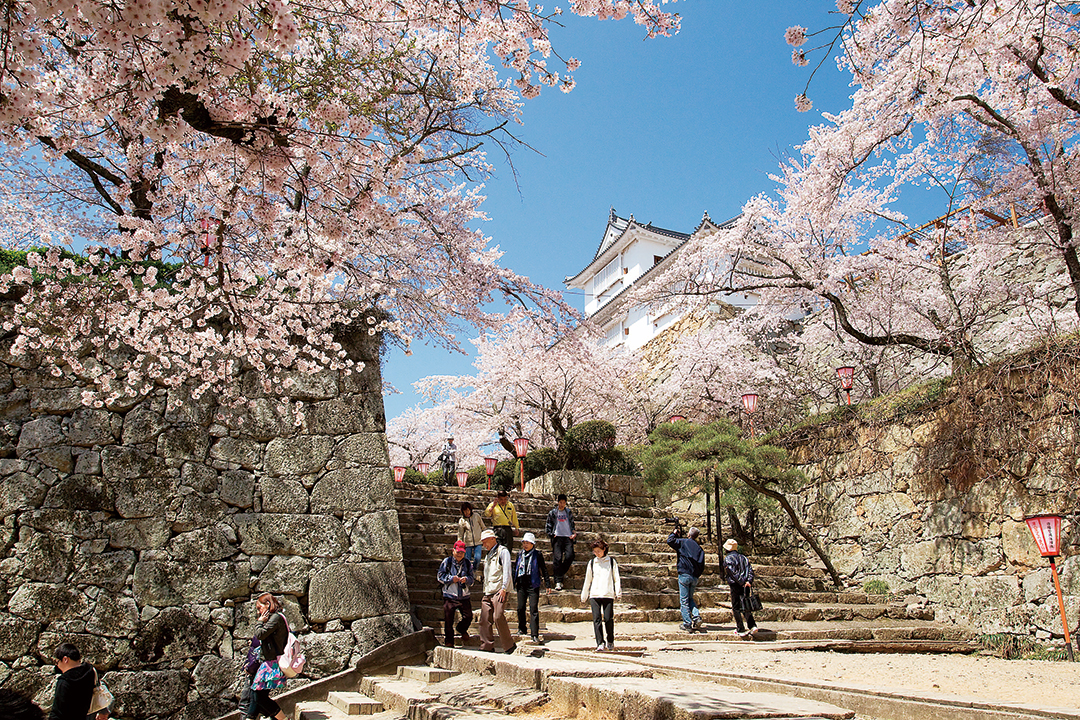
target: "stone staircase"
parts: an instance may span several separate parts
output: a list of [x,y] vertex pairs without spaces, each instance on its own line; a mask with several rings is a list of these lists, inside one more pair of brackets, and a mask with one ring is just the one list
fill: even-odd
[[[576,559],[564,582],[564,591],[540,595],[541,635],[553,636],[567,631],[561,625],[591,621],[591,611],[580,602],[580,591],[591,542],[598,537],[606,540],[621,569],[623,596],[615,608],[616,635],[625,640],[685,637],[678,629],[680,616],[674,552],[664,542],[672,526],[663,522],[669,513],[654,507],[624,507],[577,501],[572,503],[578,536]],[[915,605],[909,606],[853,589],[836,590],[823,571],[782,557],[751,557],[757,579],[755,585],[765,607],[754,615],[764,630],[760,639],[822,639],[912,641],[963,640],[964,633],[954,628],[933,624],[933,609]],[[460,502],[468,499],[480,512],[495,496],[494,491],[406,485],[395,490],[410,600],[420,622],[442,635],[442,599],[435,572],[455,541]],[[728,587],[721,579],[715,544],[706,548],[706,570],[695,593],[710,639],[734,639]],[[532,531],[551,570],[551,546],[543,530],[548,511],[555,505],[552,495],[511,494],[523,531]],[[517,629],[514,598],[506,614],[512,630]],[[478,642],[474,631],[479,619],[478,603],[474,601],[473,645]],[[642,623],[670,623],[669,628],[643,627]],[[519,538],[515,538],[513,553],[519,549]]]
[[295,720],[343,720],[364,715],[369,720],[509,720],[510,716],[537,713],[539,717],[628,717],[625,707],[632,706],[632,716],[641,720],[719,720],[723,718],[774,718],[778,720],[844,720],[855,717],[852,711],[823,702],[770,693],[750,692],[731,686],[672,677],[646,667],[610,662],[591,656],[546,662],[541,655],[496,656],[476,651],[435,648],[433,666],[399,666],[396,675],[374,675],[359,677],[359,691],[333,691],[325,699],[300,702],[294,708]]

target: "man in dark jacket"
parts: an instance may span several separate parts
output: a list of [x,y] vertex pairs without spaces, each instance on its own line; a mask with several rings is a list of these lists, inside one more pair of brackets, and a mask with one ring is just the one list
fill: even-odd
[[[735,632],[741,637],[757,635],[758,629],[752,613],[749,601],[751,586],[754,576],[752,568],[748,559],[737,551],[739,545],[735,539],[729,539],[724,544],[724,548],[727,553],[724,560],[724,568],[729,586],[733,613],[737,628]],[[743,622],[744,615],[746,623],[745,630]]]
[[553,559],[553,571],[556,590],[563,591],[563,580],[574,559],[574,551],[573,544],[576,538],[575,522],[572,510],[567,506],[567,495],[559,494],[557,498],[557,506],[551,509],[548,514],[545,526],[545,532],[551,540]]
[[686,538],[681,538],[681,528],[677,527],[667,538],[667,544],[677,552],[677,568],[680,597],[680,609],[682,618],[681,629],[690,632],[703,626],[700,611],[694,600],[694,593],[700,577],[705,568],[704,552],[696,540],[699,535],[697,527],[690,527]]
[[518,631],[520,636],[526,633],[526,599],[529,603],[529,626],[530,636],[533,642],[539,644],[539,622],[538,605],[541,580],[550,593],[551,584],[545,561],[539,550],[535,548],[535,536],[530,532],[526,532],[522,539],[522,548],[513,566],[513,576],[518,598],[517,607]]
[[75,645],[68,643],[61,643],[54,652],[54,662],[60,674],[56,684],[53,703],[48,716],[49,720],[86,720],[88,715],[97,679],[94,667],[81,661],[81,653]]
[[466,544],[460,540],[455,542],[451,555],[443,560],[437,572],[437,578],[442,587],[444,606],[444,642],[446,647],[455,647],[455,627],[454,623],[455,613],[460,612],[461,618],[456,627],[463,645],[469,640],[468,630],[473,618],[470,587],[474,581],[474,570],[471,562],[466,556]]

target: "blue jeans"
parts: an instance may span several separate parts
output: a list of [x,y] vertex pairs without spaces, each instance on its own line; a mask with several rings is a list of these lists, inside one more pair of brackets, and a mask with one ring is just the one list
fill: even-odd
[[699,579],[689,574],[679,574],[678,579],[680,599],[680,609],[683,623],[690,626],[695,618],[700,618],[700,612],[694,600],[693,594],[699,581]]
[[470,560],[473,566],[474,571],[481,568],[480,564],[482,559],[483,545],[474,545],[466,548],[465,558]]

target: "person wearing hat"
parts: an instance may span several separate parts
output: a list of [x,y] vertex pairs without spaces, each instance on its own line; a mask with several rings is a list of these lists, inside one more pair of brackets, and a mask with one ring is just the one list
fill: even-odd
[[504,490],[499,490],[495,501],[489,504],[483,514],[484,518],[490,518],[499,543],[508,548],[512,548],[512,538],[520,526],[514,505],[508,500],[508,493]]
[[749,599],[754,574],[749,561],[745,556],[738,552],[738,542],[732,538],[724,542],[724,549],[727,553],[724,560],[724,568],[730,590],[733,614],[736,624],[736,634],[742,637],[757,635],[758,629],[749,604]]
[[438,581],[443,585],[444,613],[444,638],[446,647],[455,647],[454,621],[455,613],[460,611],[461,619],[456,626],[463,645],[469,640],[468,630],[473,618],[470,589],[474,581],[473,567],[466,555],[466,544],[459,540],[454,544],[451,556],[444,559],[440,565],[437,575]]
[[536,546],[534,533],[526,532],[522,538],[522,547],[514,563],[513,572],[514,581],[517,592],[517,611],[518,633],[523,636],[526,632],[526,599],[529,603],[529,634],[533,642],[539,644],[539,622],[538,603],[540,589],[542,582],[550,595],[551,584],[544,558]]
[[488,528],[481,535],[481,543],[485,553],[484,564],[483,596],[481,603],[480,631],[481,649],[490,652],[495,650],[493,628],[497,630],[502,644],[502,652],[512,654],[516,648],[505,614],[507,594],[511,585],[512,563],[509,549],[499,543],[496,534]]
[[667,544],[677,553],[677,569],[680,600],[680,609],[682,620],[680,627],[683,631],[691,632],[702,627],[702,620],[699,609],[695,602],[694,595],[699,579],[705,568],[705,558],[703,550],[697,541],[700,532],[694,526],[688,530],[686,538],[681,537],[681,527],[677,525],[667,539]]
[[456,447],[453,436],[448,436],[438,459],[442,463],[444,485],[451,485],[454,480],[456,465]]

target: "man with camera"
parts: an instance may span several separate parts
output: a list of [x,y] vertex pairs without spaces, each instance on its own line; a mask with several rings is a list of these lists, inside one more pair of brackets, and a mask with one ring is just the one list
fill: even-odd
[[705,567],[705,558],[703,550],[697,541],[700,531],[695,527],[691,527],[683,539],[681,525],[677,524],[667,539],[667,544],[677,552],[677,568],[682,622],[679,628],[688,633],[701,628],[703,623],[699,609],[694,600],[694,593],[700,577]]

